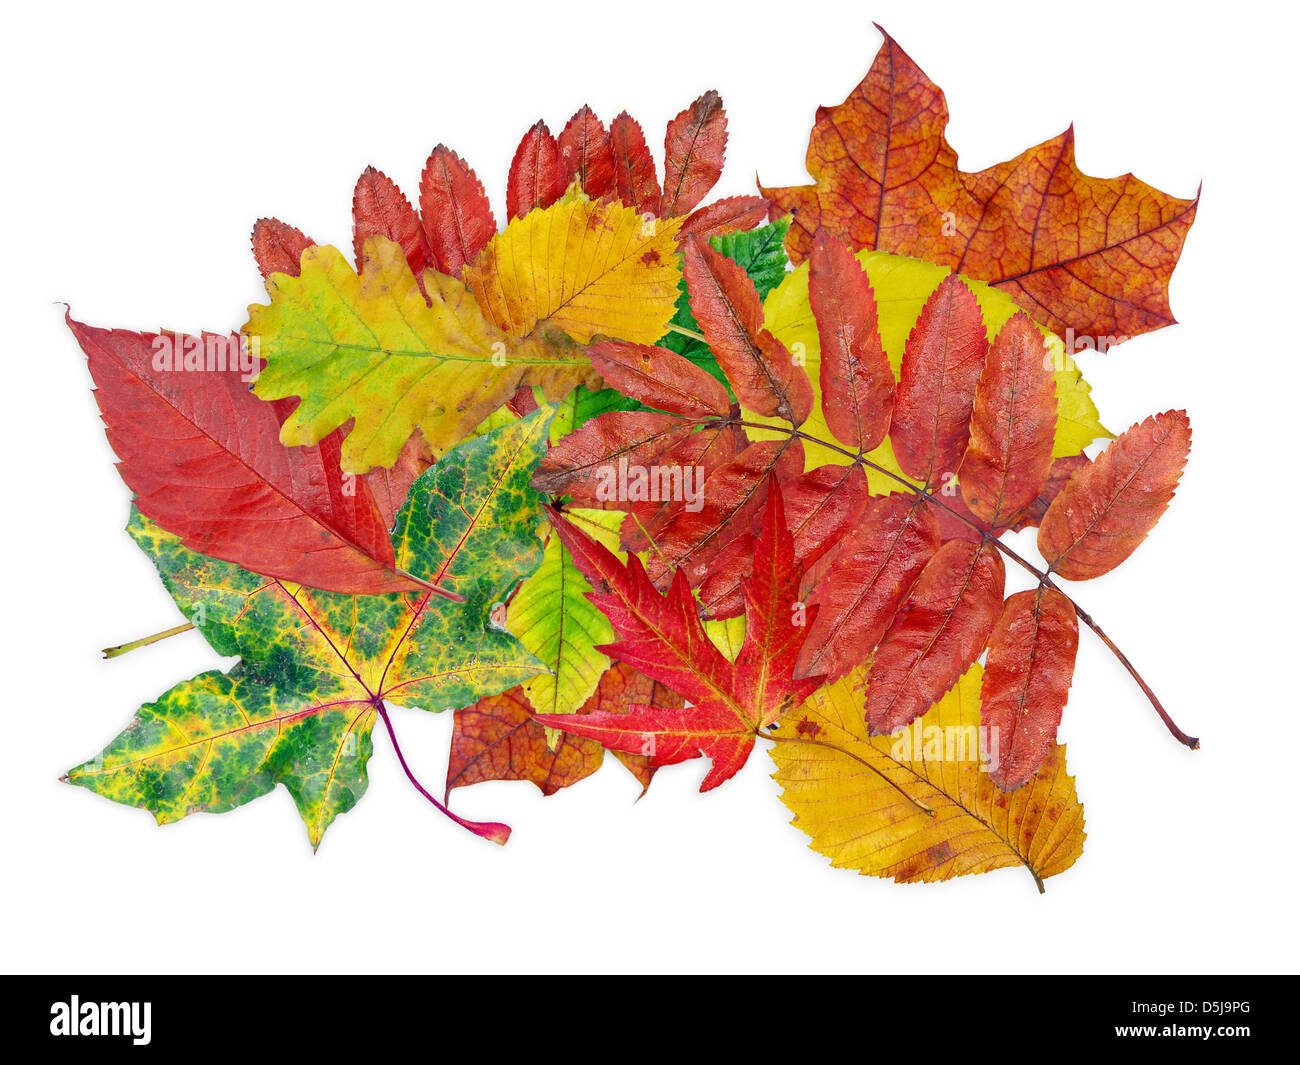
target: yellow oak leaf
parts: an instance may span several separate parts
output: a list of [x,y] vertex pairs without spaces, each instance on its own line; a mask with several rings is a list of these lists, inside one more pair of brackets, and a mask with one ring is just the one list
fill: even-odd
[[489,323],[462,282],[430,270],[423,272],[423,292],[398,244],[376,236],[365,241],[361,274],[332,246],[312,246],[302,253],[300,275],[272,273],[266,281],[270,305],[252,305],[244,333],[256,341],[258,354],[267,362],[253,389],[260,398],[273,400],[296,396],[302,401],[283,423],[280,438],[285,445],[312,445],[349,420],[355,421],[342,446],[341,467],[352,474],[394,463],[411,434],[419,428],[436,457],[443,455],[525,384],[540,386],[548,398],[560,399],[578,384],[599,382],[583,350],[550,323],[542,323],[527,337],[512,336]]

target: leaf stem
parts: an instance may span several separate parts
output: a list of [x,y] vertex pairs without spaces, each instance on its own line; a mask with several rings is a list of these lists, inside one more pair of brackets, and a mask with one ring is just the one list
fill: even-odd
[[387,708],[383,701],[375,697],[373,703],[386,728],[389,737],[404,772],[410,782],[421,795],[453,821],[480,837],[502,845],[506,844],[511,831],[510,827],[501,823],[489,822],[484,823],[469,821],[453,813],[422,786],[407,763],[397,737]]
[[707,344],[706,338],[700,333],[678,325],[669,322],[668,328],[669,330],[698,341]]
[[123,644],[103,649],[102,653],[105,659],[114,658],[127,653],[132,650],[155,643],[172,636],[195,628],[194,623],[185,623],[151,635]]
[[778,431],[842,454],[859,464],[887,476],[903,485],[913,494],[939,508],[968,525],[980,534],[981,538],[1036,577],[1041,585],[1052,587],[1070,602],[1080,620],[1095,633],[1123,665],[1146,696],[1172,736],[1190,749],[1199,749],[1199,739],[1188,735],[1175,723],[1151,688],[1141,676],[1128,658],[1094,620],[1072,597],[1053,582],[1049,573],[1039,569],[969,516],[950,507],[923,487],[853,451],[785,425],[740,420],[736,424],[749,428]]

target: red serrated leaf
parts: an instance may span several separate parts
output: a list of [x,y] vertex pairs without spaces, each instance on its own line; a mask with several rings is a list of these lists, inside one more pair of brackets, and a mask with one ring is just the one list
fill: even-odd
[[714,561],[732,539],[749,530],[760,513],[768,492],[769,480],[774,476],[779,481],[791,478],[803,467],[803,449],[795,438],[779,441],[764,441],[750,444],[733,460],[718,468],[705,479],[700,510],[691,511],[682,506],[675,507],[672,519],[657,533],[647,567],[651,577],[659,587],[664,587],[674,572],[684,573],[691,587],[697,587],[707,575]]
[[110,443],[119,457],[118,470],[135,495],[138,509],[194,550],[267,576],[352,595],[424,590],[426,585],[398,572],[386,522],[365,481],[340,472],[340,434],[332,433],[315,446],[286,448],[279,441],[280,421],[292,404],[269,404],[254,398],[238,370],[156,369],[153,360],[169,336],[173,353],[195,344],[198,358],[217,353],[217,342],[238,347],[239,337],[159,335],[97,329],[66,318],[87,357]]
[[755,577],[745,584],[747,633],[734,667],[707,638],[685,578],[679,571],[665,596],[655,590],[635,555],[624,566],[612,553],[557,517],[556,528],[578,567],[594,586],[589,598],[605,613],[621,637],[619,642],[600,649],[666,685],[692,705],[678,710],[634,706],[628,714],[538,715],[538,722],[600,741],[609,749],[648,754],[651,766],[673,764],[705,754],[713,763],[700,788],[705,792],[729,779],[747,761],[758,729],[774,723],[822,684],[821,677],[795,681],[791,672],[807,630],[794,622],[801,569],[794,560],[792,540],[786,527],[778,488],[770,494],[755,557]]
[[523,137],[512,160],[507,182],[507,218],[514,219],[534,209],[547,207],[560,198],[564,191],[563,176],[558,145],[545,123],[539,120]]
[[[868,502],[868,486],[862,468],[854,463],[846,466],[828,465],[816,468],[781,484],[789,529],[793,538],[795,556],[806,573],[827,552],[840,543],[848,529],[860,519]],[[754,537],[747,534],[730,544],[712,564],[707,578],[699,587],[700,600],[715,618],[735,617],[743,611],[742,581],[752,573]]]
[[1091,459],[1085,454],[1056,458],[1050,468],[1048,477],[1033,503],[1023,511],[1018,521],[1010,527],[1016,531],[1039,526],[1048,508],[1077,468],[1091,464]]
[[767,220],[770,204],[759,196],[735,196],[720,199],[693,212],[687,219],[678,233],[678,240],[684,239],[693,233],[705,239],[730,232],[750,230]]
[[804,367],[797,365],[786,347],[763,327],[763,307],[755,287],[743,268],[708,245],[703,239],[695,235],[683,243],[683,271],[687,285],[691,310],[742,406],[766,416],[780,416],[799,426],[808,416],[815,402],[812,387]]
[[377,235],[397,243],[401,247],[413,274],[418,278],[431,261],[429,249],[418,215],[398,186],[382,172],[373,167],[367,167],[356,183],[353,200],[353,232],[354,254],[358,269],[362,267],[363,248],[366,238]]
[[588,106],[584,105],[568,122],[558,138],[561,168],[561,184],[565,189],[576,179],[581,189],[592,199],[599,199],[615,191],[615,167],[612,141],[604,125]]
[[957,540],[942,545],[922,570],[904,604],[880,642],[872,662],[866,702],[866,720],[873,734],[887,733],[911,723],[945,694],[981,653],[999,614],[1006,572],[1000,554],[994,546]]
[[1018,312],[1003,326],[989,349],[976,390],[970,426],[969,441],[958,474],[962,497],[975,515],[993,528],[1011,525],[1037,497],[1050,473],[1057,412],[1056,388],[1050,352],[1044,346],[1042,333],[1023,312]]
[[441,273],[460,278],[463,268],[474,260],[496,232],[496,223],[486,194],[474,171],[453,151],[440,143],[431,153],[421,177],[420,196],[421,221],[434,264]]
[[820,379],[823,413],[831,433],[845,446],[865,454],[880,444],[888,431],[894,402],[895,380],[878,332],[877,309],[873,289],[851,250],[824,230],[818,230],[810,260],[809,297],[817,324],[820,347]]
[[689,417],[726,416],[730,410],[730,399],[724,386],[705,370],[676,352],[656,346],[640,345],[619,341],[604,341],[587,348],[593,368],[599,372],[607,385],[656,409]]
[[609,412],[592,419],[554,445],[539,464],[532,483],[537,490],[552,495],[570,494],[581,505],[602,505],[618,501],[603,496],[602,486],[608,484],[608,476],[619,476],[620,463],[649,467],[669,447],[690,433],[691,425],[676,415],[650,412]]
[[1072,602],[1056,589],[1042,587],[1017,593],[1006,600],[989,640],[981,693],[981,722],[997,733],[998,765],[989,767],[990,778],[1003,790],[1012,791],[1029,781],[1053,745],[1071,682],[1078,642],[1078,623]]
[[1049,507],[1038,530],[1038,548],[1052,571],[1069,580],[1081,580],[1100,576],[1121,563],[1138,547],[1170,503],[1190,451],[1191,427],[1185,411],[1169,411],[1137,423],[1110,444],[1091,464],[1077,469]]
[[259,271],[264,279],[276,272],[298,276],[302,252],[316,243],[296,228],[273,218],[261,218],[255,223],[251,239],[253,252]]
[[887,631],[906,595],[939,547],[940,535],[933,508],[918,499],[893,494],[872,500],[859,524],[849,532],[811,598],[820,610],[810,630],[797,671],[801,675],[823,673],[833,681],[866,660]]
[[890,434],[898,465],[908,475],[929,484],[947,474],[955,474],[966,447],[976,388],[989,346],[984,323],[976,297],[957,275],[950,275],[932,292],[907,340],[901,365]]
[[665,174],[660,215],[666,218],[687,214],[695,208],[719,179],[724,163],[727,137],[725,112],[720,95],[714,90],[708,90],[669,122],[665,137]]
[[615,186],[618,197],[622,203],[645,214],[658,215],[660,207],[660,190],[653,160],[640,125],[625,111],[616,116],[611,125],[610,132],[615,164]]

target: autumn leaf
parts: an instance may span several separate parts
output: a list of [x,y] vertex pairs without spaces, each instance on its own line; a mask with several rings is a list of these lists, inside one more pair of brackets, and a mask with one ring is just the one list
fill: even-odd
[[[504,626],[550,670],[524,683],[524,694],[537,713],[560,714],[575,712],[592,695],[610,660],[596,648],[612,641],[614,634],[607,619],[586,597],[590,587],[560,538],[550,531],[542,563],[521,585],[508,604]],[[587,533],[613,549],[618,544],[617,528],[623,516],[615,512],[574,509],[567,516]]]
[[658,410],[688,417],[727,416],[730,410],[730,399],[724,386],[703,369],[679,357],[669,349],[607,341],[593,345],[587,350],[593,367],[609,386],[636,397],[647,405]]
[[[260,577],[226,562],[196,554],[136,512],[129,531],[154,561],[177,604],[219,654],[241,658],[229,673],[208,672],[183,682],[138,711],[135,721],[96,758],[71,771],[66,779],[119,802],[146,808],[163,824],[196,811],[227,811],[284,784],[293,795],[315,847],[334,818],[352,807],[364,791],[374,721],[387,715],[386,700],[431,711],[467,705],[483,695],[510,688],[546,668],[507,633],[489,624],[490,605],[540,562],[541,546],[534,533],[542,501],[528,486],[530,467],[544,448],[551,407],[527,418],[461,445],[418,479],[399,515],[393,540],[399,564],[428,581],[454,586],[466,600],[459,604],[426,595],[345,596]],[[502,843],[509,829],[460,821],[472,830]]]
[[949,689],[982,652],[999,614],[1004,589],[1005,567],[1000,554],[990,545],[952,539],[941,546],[926,563],[900,610],[881,639],[873,657],[866,703],[866,718],[873,733],[888,733],[915,720]]
[[1022,312],[1005,324],[989,349],[976,389],[969,427],[969,441],[957,475],[963,498],[974,515],[996,528],[1012,524],[1037,498],[1050,473],[1056,416],[1055,384],[1051,368],[1045,364],[1045,351],[1038,328]]
[[981,690],[981,721],[999,737],[999,764],[989,770],[992,780],[1008,792],[1027,783],[1053,746],[1071,682],[1078,642],[1078,622],[1073,604],[1058,590],[1042,586],[1034,590],[1018,592],[1006,600],[989,640],[988,652]]
[[463,268],[474,259],[497,231],[489,200],[477,175],[459,156],[440,143],[432,152],[421,175],[419,200],[421,221],[436,269],[449,276],[460,277]]
[[493,238],[462,276],[489,323],[507,333],[522,336],[546,319],[581,343],[589,343],[597,333],[635,343],[653,343],[662,336],[672,315],[680,275],[674,238],[681,223],[676,220],[646,222],[637,212],[624,206],[577,199],[532,212],[511,222],[504,231]]
[[1067,332],[1114,342],[1174,323],[1166,290],[1199,202],[1171,197],[1129,175],[1111,179],[1090,178],[1075,166],[1072,128],[1006,162],[975,173],[962,172],[944,134],[949,115],[944,95],[883,29],[884,42],[868,74],[841,105],[817,110],[806,163],[816,185],[759,189],[780,209],[794,215],[787,245],[796,264],[809,254],[816,229],[823,227],[857,249],[878,250],[922,259],[984,281],[1005,292],[1038,321],[1063,335]]
[[615,187],[619,201],[643,215],[659,215],[661,192],[653,160],[640,124],[625,111],[618,114],[611,124],[610,134],[615,166]]
[[296,228],[273,218],[262,218],[255,223],[251,240],[255,260],[262,277],[266,279],[275,272],[297,275],[302,252],[316,243]]
[[573,734],[598,740],[608,749],[648,755],[652,766],[670,765],[706,754],[713,763],[700,788],[707,792],[733,776],[747,760],[758,730],[778,720],[821,684],[821,678],[794,679],[793,670],[806,630],[796,621],[800,572],[778,492],[768,498],[753,574],[745,586],[746,638],[734,663],[719,652],[704,630],[684,575],[678,572],[665,596],[656,591],[635,555],[623,564],[609,551],[557,517],[554,527],[593,586],[592,598],[611,621],[622,639],[601,649],[658,681],[691,704],[681,710],[634,706],[626,714],[539,715],[538,721]]
[[517,219],[536,209],[548,207],[558,199],[564,191],[564,175],[561,166],[559,145],[543,121],[538,121],[523,137],[512,160],[507,181],[507,217],[511,220]]
[[906,883],[939,881],[1005,867],[1025,866],[1037,884],[1069,868],[1081,856],[1084,840],[1084,812],[1067,771],[1064,746],[1052,746],[1030,784],[1009,795],[996,788],[981,762],[979,741],[981,668],[975,664],[922,718],[896,736],[869,736],[861,711],[866,675],[859,669],[819,691],[787,719],[771,752],[783,802],[795,815],[792,823],[810,837],[810,847],[829,858],[833,866]]
[[[376,235],[398,244],[401,248],[413,274],[418,278],[424,269],[434,263],[418,214],[396,184],[384,174],[373,167],[367,167],[358,180],[354,190],[353,203],[353,237],[354,257],[359,269],[363,263],[365,242]],[[296,268],[286,272],[296,275],[300,272]]]
[[615,191],[615,165],[612,139],[604,125],[588,106],[584,105],[567,123],[558,139],[561,169],[561,185],[566,188],[573,182],[592,200],[599,200]]
[[1191,440],[1190,424],[1184,411],[1169,411],[1136,424],[1115,440],[1091,463],[1077,469],[1050,505],[1039,526],[1038,546],[1051,571],[1070,581],[1099,577],[1121,563],[1138,547],[1168,507],[1188,457]]
[[679,238],[694,234],[707,239],[736,232],[751,230],[767,221],[770,206],[764,198],[755,196],[736,196],[723,198],[697,210],[690,214],[679,232]]
[[462,283],[428,270],[422,293],[399,246],[380,237],[370,237],[359,276],[331,246],[312,246],[303,255],[299,277],[276,273],[266,282],[271,304],[251,306],[244,333],[255,340],[267,364],[254,388],[261,399],[302,398],[281,429],[282,444],[312,445],[351,418],[355,422],[342,443],[342,469],[356,473],[392,464],[413,432],[418,428],[435,454],[442,454],[525,383],[540,385],[552,399],[565,395],[575,384],[595,378],[584,355],[558,337],[516,339],[489,324]]
[[724,164],[727,135],[725,113],[720,95],[715,90],[708,90],[668,123],[665,139],[665,174],[659,214],[665,218],[688,214],[697,206],[719,178]]
[[[496,695],[486,696],[472,706],[456,711],[446,786],[447,797],[453,789],[491,780],[528,780],[548,796],[587,777],[600,768],[606,750],[598,741],[544,727],[534,719],[532,704],[520,687]],[[680,706],[681,699],[625,664],[615,663],[601,677],[595,692],[576,712],[583,715],[596,712],[625,713],[631,705]],[[644,793],[655,771],[644,754],[613,753],[640,782]]]
[[[923,310],[950,273],[947,268],[881,252],[858,252],[856,258],[867,277],[877,302],[877,328],[896,379],[900,379],[906,347]],[[764,299],[764,324],[790,351],[799,351],[804,361],[818,401],[801,430],[817,439],[832,440],[820,391],[820,337],[810,298],[809,265],[806,261],[792,272]],[[1101,422],[1089,386],[1072,360],[1067,358],[1061,340],[1045,331],[1044,359],[1053,366],[1058,404],[1053,456],[1077,455],[1098,437],[1111,436]],[[991,342],[1005,323],[1019,311],[1010,297],[978,281],[962,277],[961,282],[974,296],[985,324],[987,339]],[[808,441],[805,450],[809,467],[851,461],[843,453]],[[889,437],[866,456],[874,463],[902,475]],[[873,492],[881,493],[905,490],[898,482],[869,468],[868,476]],[[769,434],[752,428],[749,433],[759,440]]]
[[781,417],[797,425],[806,419],[813,403],[813,393],[805,371],[778,340],[762,326],[762,304],[752,281],[741,267],[695,236],[684,243],[683,264],[692,313],[742,405],[764,415]]
[[[178,537],[186,547],[269,577],[342,593],[365,594],[422,590],[424,584],[398,566],[389,536],[394,511],[386,512],[367,479],[350,478],[339,470],[340,437],[334,432],[309,448],[285,449],[277,439],[288,405],[263,403],[250,394],[246,378],[256,369],[250,358],[245,366],[239,337],[150,334],[99,329],[75,321],[65,318],[86,355],[110,443],[119,457],[118,470],[134,494],[141,513]],[[408,479],[397,473],[388,490],[400,488],[402,499],[416,472],[407,461]]]

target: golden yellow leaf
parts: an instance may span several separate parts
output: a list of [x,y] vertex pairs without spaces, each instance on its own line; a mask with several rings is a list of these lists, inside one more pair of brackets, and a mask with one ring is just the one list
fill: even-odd
[[1083,853],[1084,812],[1066,768],[1064,745],[1054,745],[1030,783],[1008,794],[992,783],[985,768],[997,754],[996,733],[979,734],[981,667],[976,663],[941,700],[909,727],[890,735],[869,737],[864,717],[865,675],[861,667],[823,689],[783,720],[772,755],[778,770],[773,776],[783,787],[782,800],[796,816],[792,823],[810,836],[812,849],[830,858],[832,865],[903,882],[934,881],[1016,865],[1026,866],[1042,890],[1042,880],[1067,869]]
[[573,199],[518,217],[492,239],[462,276],[488,320],[505,332],[521,337],[547,318],[579,342],[588,343],[597,334],[636,343],[652,344],[664,335],[675,308],[681,273],[675,238],[683,219],[657,220],[619,204]]

